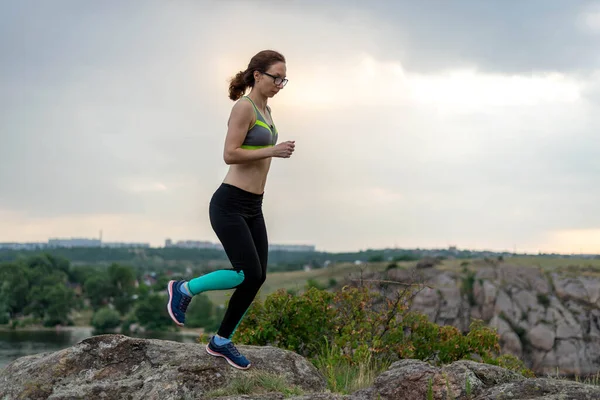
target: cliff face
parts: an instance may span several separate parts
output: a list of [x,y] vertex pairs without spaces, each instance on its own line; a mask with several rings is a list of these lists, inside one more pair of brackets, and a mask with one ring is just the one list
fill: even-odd
[[[371,387],[344,396],[326,392],[326,380],[309,362],[295,353],[271,347],[239,346],[255,364],[249,371],[240,371],[232,368],[225,361],[207,355],[202,344],[186,344],[159,340],[135,339],[120,335],[103,335],[89,338],[69,348],[57,352],[19,358],[0,371],[0,398],[4,400],[13,399],[131,399],[168,399],[271,400],[280,399],[307,400],[312,399],[331,400],[342,399],[351,400],[392,399],[413,400],[431,398],[438,400],[541,399],[600,399],[600,387],[552,379],[527,379],[513,372],[493,366],[470,361],[461,361],[439,368],[417,360],[402,360],[395,363],[377,378]],[[262,384],[255,388],[248,384],[253,376],[262,376]]]
[[[472,273],[462,272],[440,271],[433,268],[420,271],[425,282],[433,287],[422,290],[415,299],[413,309],[427,314],[430,320],[439,324],[453,325],[466,332],[471,318],[481,319],[497,329],[501,337],[501,345],[504,351],[514,354],[525,361],[528,367],[538,374],[559,373],[567,375],[587,375],[596,374],[600,368],[600,279],[575,272],[545,273],[537,268],[528,268],[504,264],[494,265],[480,265]],[[401,281],[414,279],[414,271],[390,270],[386,278]]]

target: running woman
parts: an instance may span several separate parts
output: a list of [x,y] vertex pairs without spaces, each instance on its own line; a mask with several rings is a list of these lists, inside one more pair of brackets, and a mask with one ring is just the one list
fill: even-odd
[[[176,324],[183,326],[185,321],[185,312],[194,295],[211,290],[235,289],[217,334],[212,336],[205,350],[213,356],[222,357],[233,367],[246,370],[252,365],[237,349],[231,340],[234,333],[266,278],[268,254],[268,239],[262,208],[264,190],[272,158],[289,158],[295,150],[295,141],[287,141],[277,144],[278,134],[267,101],[287,85],[285,57],[273,50],[263,50],[252,57],[245,71],[240,71],[229,83],[229,98],[236,102],[231,110],[223,152],[224,162],[230,166],[224,180],[214,193],[210,201],[209,214],[211,225],[224,249],[233,268],[214,271],[187,281],[169,281],[167,311]],[[246,96],[246,88],[252,88]]]

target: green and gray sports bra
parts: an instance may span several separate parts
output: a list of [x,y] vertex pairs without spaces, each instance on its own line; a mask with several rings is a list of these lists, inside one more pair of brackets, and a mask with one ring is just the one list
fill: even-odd
[[[241,148],[246,149],[258,149],[272,146],[276,144],[278,139],[278,133],[276,127],[274,125],[269,125],[266,120],[258,109],[253,101],[247,96],[242,96],[250,101],[254,108],[256,120],[253,126],[249,129],[243,142]],[[267,105],[267,109],[272,120],[269,107]]]

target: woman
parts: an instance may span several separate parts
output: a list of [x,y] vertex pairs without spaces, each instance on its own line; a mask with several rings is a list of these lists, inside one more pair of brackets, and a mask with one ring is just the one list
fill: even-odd
[[[263,194],[272,157],[289,158],[295,149],[295,141],[288,141],[277,144],[278,135],[267,101],[279,92],[287,83],[285,58],[279,52],[264,50],[253,56],[245,72],[241,71],[230,81],[229,98],[236,102],[231,111],[224,148],[224,162],[231,166],[222,183],[211,198],[209,212],[211,224],[232,265],[232,269],[218,270],[188,281],[170,281],[168,285],[169,302],[167,307],[170,317],[179,325],[184,325],[186,309],[193,296],[209,290],[235,289],[219,329],[206,346],[206,351],[211,355],[225,358],[231,366],[241,369],[248,369],[251,364],[236,348],[230,340],[266,278],[268,251],[268,239],[262,211]],[[249,86],[251,90],[248,96],[243,95]]]

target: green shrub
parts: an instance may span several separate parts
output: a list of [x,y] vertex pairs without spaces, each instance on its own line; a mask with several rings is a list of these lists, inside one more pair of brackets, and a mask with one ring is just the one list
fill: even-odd
[[331,301],[334,295],[326,291],[311,287],[299,297],[282,289],[270,295],[262,302],[258,295],[236,332],[237,340],[249,344],[265,346],[271,345],[294,351],[305,356],[313,356],[319,347],[321,339],[331,334],[334,328],[334,319],[335,313],[331,306]]
[[235,340],[252,345],[272,345],[291,350],[308,358],[327,376],[331,388],[335,385],[339,386],[340,371],[349,379],[357,379],[351,375],[362,369],[364,373],[379,371],[393,361],[403,358],[413,358],[427,361],[440,365],[463,359],[478,359],[525,373],[524,366],[507,356],[500,356],[499,336],[496,331],[477,319],[472,322],[468,333],[464,334],[454,326],[441,326],[429,321],[425,315],[409,311],[409,305],[414,293],[413,289],[401,289],[392,299],[363,285],[357,288],[345,287],[340,291],[332,293],[312,287],[299,295],[291,294],[282,289],[270,295],[262,302],[258,296],[237,330]]
[[118,311],[107,307],[103,307],[94,313],[92,317],[91,324],[96,330],[101,332],[113,329],[119,326],[121,322],[120,315]]
[[320,290],[324,290],[328,288],[326,284],[321,283],[315,279],[314,278],[310,278],[307,280],[306,287],[309,288],[315,288]]

